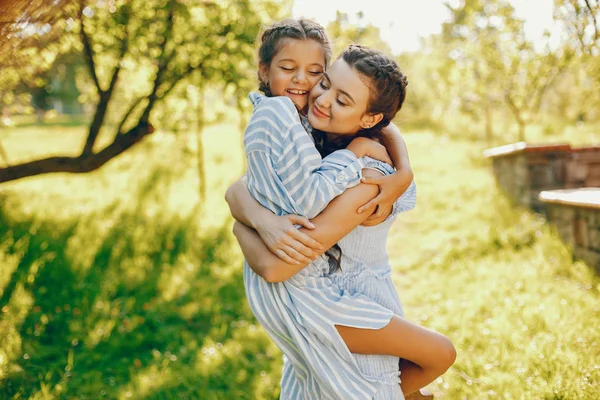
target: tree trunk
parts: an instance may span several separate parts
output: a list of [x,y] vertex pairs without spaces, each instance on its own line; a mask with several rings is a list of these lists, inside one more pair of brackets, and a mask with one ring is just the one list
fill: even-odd
[[9,165],[9,162],[7,154],[4,148],[4,147],[0,141],[0,157],[7,166]]
[[525,132],[526,124],[524,123],[526,122],[521,119],[518,120],[519,128],[519,141],[525,142],[526,141]]
[[197,127],[196,131],[197,153],[197,164],[199,183],[199,191],[201,202],[204,203],[206,199],[206,181],[204,161],[204,152],[202,136],[204,127],[204,92],[200,86],[199,92],[197,110]]
[[518,135],[518,140],[525,142],[525,129],[526,121],[523,117],[523,113],[525,112],[523,107],[519,108],[515,103],[508,93],[505,93],[505,99],[509,108],[513,114],[517,123],[519,128]]
[[493,119],[492,108],[490,102],[486,100],[485,111],[485,128],[486,142],[488,147],[492,147],[494,138],[493,123]]
[[82,151],[82,155],[88,155],[93,153],[93,147],[94,145],[100,130],[103,124],[108,106],[112,93],[108,92],[99,92],[99,101],[97,105],[95,114],[89,130],[88,135],[86,142]]

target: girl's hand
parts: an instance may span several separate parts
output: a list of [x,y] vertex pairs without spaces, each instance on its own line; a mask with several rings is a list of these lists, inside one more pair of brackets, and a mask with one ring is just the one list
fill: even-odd
[[392,166],[394,165],[385,147],[381,144],[371,139],[363,137],[359,137],[354,139],[353,139],[347,147],[347,149],[351,151],[358,157],[368,156],[372,158],[386,163]]
[[410,185],[413,179],[413,175],[412,170],[403,169],[397,171],[391,175],[376,177],[363,177],[361,180],[362,183],[378,185],[380,190],[378,196],[359,208],[356,212],[360,213],[374,205],[378,206],[376,210],[362,225],[365,226],[371,226],[376,225],[384,221],[390,214],[395,202],[407,189]]
[[273,215],[264,219],[255,227],[262,240],[272,253],[282,260],[290,264],[310,263],[320,256],[316,251],[323,251],[322,245],[296,228],[294,224],[302,225],[308,229],[314,229],[314,226],[307,218],[296,215],[291,215],[277,216]]

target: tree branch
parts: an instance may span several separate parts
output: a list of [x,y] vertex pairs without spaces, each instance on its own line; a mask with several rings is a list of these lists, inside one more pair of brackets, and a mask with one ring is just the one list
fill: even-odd
[[117,135],[123,135],[126,133],[122,131],[122,129],[130,115],[143,99],[147,98],[145,97],[139,97],[130,107],[125,114],[117,129]]
[[159,64],[152,90],[148,97],[148,103],[140,118],[140,122],[148,122],[150,113],[157,98],[157,93],[159,86],[162,82],[163,76],[171,59],[166,53],[166,48],[172,33],[173,27],[173,8],[171,8],[167,17],[164,38],[161,48],[161,55],[159,59]]
[[596,19],[595,13],[591,6],[589,2],[589,0],[585,0],[586,5],[590,13],[594,23],[594,31],[595,29],[594,41],[598,40],[598,39],[600,36]]
[[121,45],[118,58],[113,73],[107,92],[111,94],[117,82],[119,74],[121,69],[121,65],[124,57],[128,49],[129,43],[128,35],[125,29],[124,37],[121,42]]
[[107,108],[111,98],[121,70],[121,63],[127,51],[129,43],[127,33],[125,33],[125,36],[122,40],[118,58],[111,79],[108,89],[99,93],[100,96],[95,115],[90,128],[82,154],[92,153],[94,145],[105,117]]
[[84,24],[83,12],[85,0],[80,0],[80,5],[78,15],[80,22],[80,34],[84,49],[86,61],[91,75],[100,96],[103,92],[98,78],[94,61],[94,57],[93,50],[90,43],[89,37],[85,31]]
[[506,101],[509,106],[509,107],[515,116],[515,118],[519,121],[521,121],[521,110],[517,107],[510,94],[506,93],[504,95]]
[[109,161],[130,148],[139,142],[146,136],[154,131],[153,127],[148,124],[139,124],[123,135],[118,136],[111,144],[96,154],[83,154],[77,157],[52,157],[25,163],[5,168],[0,168],[0,184],[3,183],[27,177],[56,172],[79,173],[86,173],[98,169]]
[[203,62],[198,65],[199,66],[193,67],[189,64],[188,66],[184,72],[179,75],[179,79],[171,84],[167,89],[162,92],[160,98],[164,98],[176,87],[179,82],[195,71],[202,68],[202,66]]
[[107,91],[108,93],[112,93],[113,90],[117,82],[118,78],[121,68],[121,63],[125,50],[126,52],[127,44],[127,39],[126,39],[122,41],[125,43],[124,48],[121,53],[118,60],[116,65]]

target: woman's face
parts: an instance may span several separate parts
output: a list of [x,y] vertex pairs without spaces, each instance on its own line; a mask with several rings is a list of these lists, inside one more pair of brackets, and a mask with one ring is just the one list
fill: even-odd
[[260,74],[263,81],[268,83],[273,96],[288,96],[301,111],[307,106],[310,91],[320,79],[325,68],[325,52],[321,44],[313,40],[285,39],[277,53],[269,65],[260,64]]
[[337,59],[323,75],[322,79],[312,90],[309,97],[309,103],[308,120],[313,128],[329,133],[340,135],[353,135],[361,129],[375,125],[381,118],[381,114],[374,115],[366,114],[371,91],[365,82],[367,78],[363,77],[342,59]]

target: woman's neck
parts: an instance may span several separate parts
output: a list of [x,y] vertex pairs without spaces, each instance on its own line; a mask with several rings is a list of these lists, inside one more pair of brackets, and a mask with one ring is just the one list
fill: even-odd
[[324,132],[326,138],[329,142],[333,142],[337,141],[340,137],[344,136],[344,135],[333,133]]

